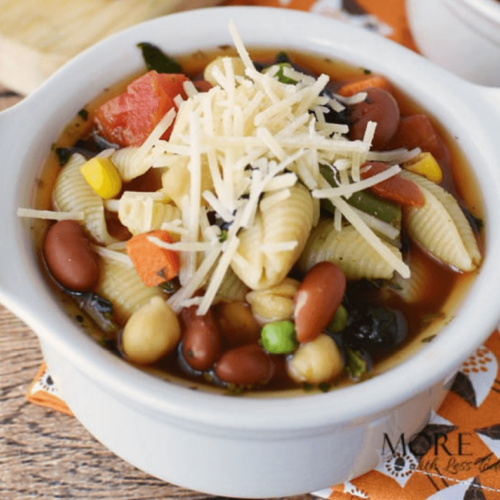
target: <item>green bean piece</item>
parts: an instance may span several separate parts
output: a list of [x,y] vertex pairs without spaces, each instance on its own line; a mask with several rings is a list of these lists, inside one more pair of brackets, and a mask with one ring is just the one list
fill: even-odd
[[286,354],[294,351],[298,344],[296,337],[294,322],[286,320],[284,321],[278,321],[266,324],[261,331],[261,340],[263,348],[271,354]]
[[[402,212],[401,208],[398,204],[382,198],[374,194],[367,190],[363,190],[352,194],[346,201],[352,206],[387,223],[397,228],[401,227]],[[330,167],[326,165],[320,165],[320,172],[327,182],[333,187],[339,187],[334,175],[334,173]],[[323,208],[332,213],[334,212],[334,206],[327,198],[320,203]]]
[[332,320],[326,329],[331,333],[336,333],[340,332],[346,328],[348,320],[348,313],[346,308],[341,304],[340,304]]

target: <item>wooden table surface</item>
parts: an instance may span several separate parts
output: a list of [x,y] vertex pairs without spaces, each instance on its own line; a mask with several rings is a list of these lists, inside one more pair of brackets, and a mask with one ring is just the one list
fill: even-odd
[[[85,500],[109,499],[118,500],[193,499],[208,499],[212,497],[165,483],[138,470],[114,455],[93,438],[74,417],[35,405],[27,401],[25,395],[43,360],[37,338],[32,330],[0,304],[0,500],[78,499]],[[22,98],[0,86],[0,110],[13,105]],[[316,497],[305,494],[295,499],[311,500]]]

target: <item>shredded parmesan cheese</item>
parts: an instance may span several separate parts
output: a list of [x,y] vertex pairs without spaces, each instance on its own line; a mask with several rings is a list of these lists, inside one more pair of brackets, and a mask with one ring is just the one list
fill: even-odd
[[128,255],[119,251],[110,249],[109,247],[102,247],[98,245],[93,245],[93,248],[97,254],[104,258],[120,263],[132,268],[135,266],[132,261]]
[[85,217],[83,212],[64,212],[44,210],[40,210],[28,208],[17,208],[17,215],[20,217],[24,217],[36,219],[55,220],[72,220],[83,221]]

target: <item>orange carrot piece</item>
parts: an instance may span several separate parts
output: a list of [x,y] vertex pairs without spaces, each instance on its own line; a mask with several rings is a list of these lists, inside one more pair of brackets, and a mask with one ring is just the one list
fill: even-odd
[[[381,197],[406,206],[421,207],[425,204],[425,199],[422,192],[417,184],[396,174],[396,175],[369,188],[374,193]],[[368,162],[363,164],[362,169],[367,166],[371,166],[370,170],[362,170],[361,177],[365,179],[369,178],[388,169],[387,165],[381,162]]]
[[148,233],[144,233],[135,235],[127,241],[126,248],[128,254],[133,263],[138,274],[146,286],[156,286],[174,278],[178,274],[180,265],[178,254],[174,251],[160,247],[147,238],[151,236],[159,238],[163,242],[170,243],[174,242],[169,232],[164,230],[155,230]]
[[364,91],[369,88],[379,88],[385,90],[389,92],[391,91],[390,85],[387,79],[382,76],[378,75],[368,75],[360,78],[353,79],[348,81],[342,85],[336,92],[338,94],[345,97],[349,97],[358,93]]

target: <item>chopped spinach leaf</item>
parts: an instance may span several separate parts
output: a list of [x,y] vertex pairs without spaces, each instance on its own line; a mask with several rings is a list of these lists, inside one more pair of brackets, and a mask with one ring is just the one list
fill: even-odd
[[58,159],[59,164],[61,167],[65,165],[69,160],[72,154],[73,153],[71,148],[60,147],[55,149],[55,153]]
[[359,351],[346,347],[345,352],[346,352],[347,360],[346,370],[353,379],[357,381],[361,380],[365,378],[369,370],[367,362],[363,357]]
[[82,120],[87,121],[89,114],[89,113],[86,109],[82,108],[78,113],[78,115]]
[[147,42],[143,42],[136,45],[142,50],[142,55],[148,70],[154,70],[160,73],[183,73],[182,67],[176,60],[167,55],[160,49],[156,46]]

